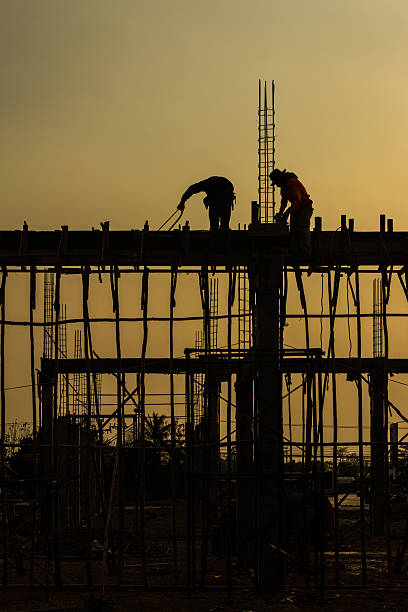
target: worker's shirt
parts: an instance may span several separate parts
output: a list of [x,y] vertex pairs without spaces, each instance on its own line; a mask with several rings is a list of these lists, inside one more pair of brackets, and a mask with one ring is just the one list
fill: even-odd
[[296,178],[291,177],[287,182],[281,189],[282,207],[287,204],[288,200],[291,204],[290,213],[295,212],[307,205],[312,204],[310,197],[302,183]]

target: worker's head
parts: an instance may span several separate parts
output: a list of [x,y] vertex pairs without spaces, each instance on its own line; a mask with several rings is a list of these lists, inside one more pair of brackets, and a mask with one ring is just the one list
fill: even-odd
[[276,168],[269,175],[273,185],[280,187],[285,183],[285,175],[287,173]]

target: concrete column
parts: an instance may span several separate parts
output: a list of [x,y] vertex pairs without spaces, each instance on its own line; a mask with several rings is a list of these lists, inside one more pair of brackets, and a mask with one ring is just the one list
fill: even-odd
[[370,375],[371,391],[371,419],[370,440],[372,444],[371,449],[371,524],[372,534],[376,536],[380,536],[384,535],[384,529],[386,505],[386,471],[385,454],[387,451],[387,433],[385,425],[385,412],[387,409],[388,387],[388,378],[385,360],[384,358],[377,358],[372,360],[376,363]]
[[[256,399],[257,415],[257,438],[256,471],[260,474],[259,487],[259,585],[262,589],[277,592],[281,590],[283,583],[283,560],[279,550],[281,545],[282,501],[282,481],[279,477],[283,477],[283,434],[282,411],[282,377],[279,365],[279,298],[282,282],[282,263],[262,260],[257,262],[251,275],[255,293],[255,353],[257,357]],[[274,475],[269,478],[263,474]]]

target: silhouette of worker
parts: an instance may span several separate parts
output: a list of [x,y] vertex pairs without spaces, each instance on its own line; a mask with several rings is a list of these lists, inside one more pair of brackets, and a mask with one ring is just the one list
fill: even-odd
[[203,200],[205,207],[209,210],[210,230],[229,230],[229,222],[235,198],[234,187],[232,183],[225,177],[213,176],[190,186],[184,193],[177,208],[183,212],[185,203],[191,196],[201,192],[205,192],[206,196]]
[[[274,169],[269,175],[273,184],[281,188],[281,203],[279,212],[275,216],[275,221],[280,222],[286,222],[290,214],[290,251],[292,255],[301,256],[307,256],[311,255],[311,245],[310,220],[313,212],[312,201],[304,186],[299,180],[296,174],[284,170]],[[292,205],[286,210],[288,202]]]

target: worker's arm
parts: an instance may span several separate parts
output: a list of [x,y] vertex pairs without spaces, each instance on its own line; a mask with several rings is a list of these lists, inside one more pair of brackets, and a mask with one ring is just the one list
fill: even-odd
[[[286,197],[282,197],[281,200],[280,208],[279,210],[279,214],[283,214],[283,213],[287,207],[288,201]],[[290,210],[290,209],[291,208],[287,209]]]
[[204,181],[201,181],[201,182],[191,185],[183,194],[177,207],[180,210],[184,210],[185,204],[185,203],[191,196],[203,191]]
[[282,195],[280,208],[278,212],[275,216],[275,220],[278,222],[286,222],[291,211],[291,206],[285,210],[288,204],[288,200],[284,195],[283,197]]

